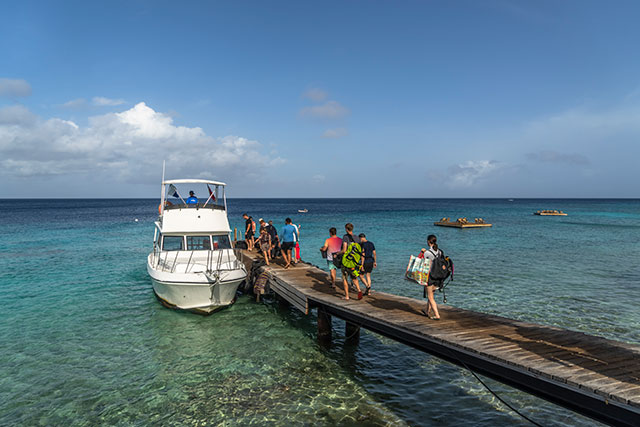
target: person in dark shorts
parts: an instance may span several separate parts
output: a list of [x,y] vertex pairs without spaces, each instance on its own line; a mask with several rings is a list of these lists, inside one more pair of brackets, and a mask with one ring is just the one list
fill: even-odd
[[297,240],[297,230],[292,224],[292,220],[286,217],[285,224],[280,234],[282,236],[281,247],[283,258],[285,262],[284,268],[287,269],[291,266],[291,251],[295,245],[295,243]]
[[364,260],[363,269],[362,280],[366,287],[364,295],[369,295],[371,292],[371,288],[372,284],[371,279],[371,273],[374,268],[377,268],[377,256],[375,247],[374,243],[367,240],[364,232],[359,234],[361,248],[362,248]]
[[254,244],[255,227],[255,223],[252,218],[247,213],[243,213],[243,217],[245,220],[245,240],[247,244],[247,248],[249,251],[253,250]]
[[272,248],[271,249],[271,258],[273,259],[277,256],[279,249],[279,245],[278,234],[276,228],[273,224],[273,220],[269,220],[267,225],[266,228],[271,237]]
[[[359,285],[359,280],[358,280],[360,269],[351,270],[343,266],[341,270],[345,295],[344,299],[349,300],[349,289],[348,280],[350,277],[352,285],[357,289],[357,298],[358,300],[362,299],[363,295]],[[342,256],[346,251],[350,243],[359,243],[359,240],[355,236],[353,232],[354,224],[348,223],[344,225],[346,234],[343,236],[342,243],[342,250],[338,256]]]

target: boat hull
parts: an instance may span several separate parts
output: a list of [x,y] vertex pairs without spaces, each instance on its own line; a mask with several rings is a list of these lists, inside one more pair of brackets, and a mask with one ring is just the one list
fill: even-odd
[[155,295],[167,307],[191,311],[204,314],[208,314],[225,307],[229,306],[235,302],[237,289],[246,278],[246,271],[240,270],[224,272],[219,281],[213,282],[202,273],[180,274],[161,272],[148,268],[151,278]]

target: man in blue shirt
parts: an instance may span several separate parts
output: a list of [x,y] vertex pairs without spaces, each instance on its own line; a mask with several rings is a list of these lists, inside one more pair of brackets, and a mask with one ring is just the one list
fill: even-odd
[[198,199],[195,195],[193,191],[191,191],[189,192],[189,196],[186,200],[186,203],[189,204],[196,204],[198,203]]
[[280,233],[282,238],[281,243],[281,247],[282,253],[285,263],[284,269],[289,269],[291,262],[291,251],[294,246],[298,238],[298,232],[296,228],[292,225],[292,221],[290,218],[286,218],[285,225]]

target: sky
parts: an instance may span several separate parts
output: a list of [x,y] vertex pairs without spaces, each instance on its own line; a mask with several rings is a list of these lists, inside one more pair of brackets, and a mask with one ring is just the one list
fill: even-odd
[[185,1],[33,2],[0,0],[0,198],[37,197],[159,197],[163,160],[167,178],[210,178],[228,183],[227,197],[639,197],[640,161],[640,3],[632,1],[383,1]]

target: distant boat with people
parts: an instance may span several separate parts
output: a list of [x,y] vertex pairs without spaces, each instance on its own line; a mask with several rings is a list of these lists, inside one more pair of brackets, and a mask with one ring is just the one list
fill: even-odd
[[459,218],[455,221],[451,221],[449,217],[446,217],[434,223],[434,225],[438,226],[460,228],[475,228],[492,227],[492,223],[488,223],[482,218],[474,218],[473,222],[471,222],[465,217]]
[[562,211],[554,210],[540,210],[533,213],[534,215],[543,216],[567,216],[567,214]]
[[306,209],[300,209],[299,208],[298,213],[308,213],[308,209],[304,208]]
[[[148,256],[147,269],[152,281],[154,292],[164,306],[207,314],[235,303],[237,287],[247,278],[247,271],[242,261],[242,255],[232,247],[230,237],[231,230],[228,222],[225,192],[225,183],[199,179],[176,179],[162,182],[162,193],[158,219],[155,223],[153,250]],[[183,200],[176,185],[188,185],[187,191],[198,185],[208,190],[208,198],[203,202],[196,197],[196,193],[189,191],[190,197]]]

